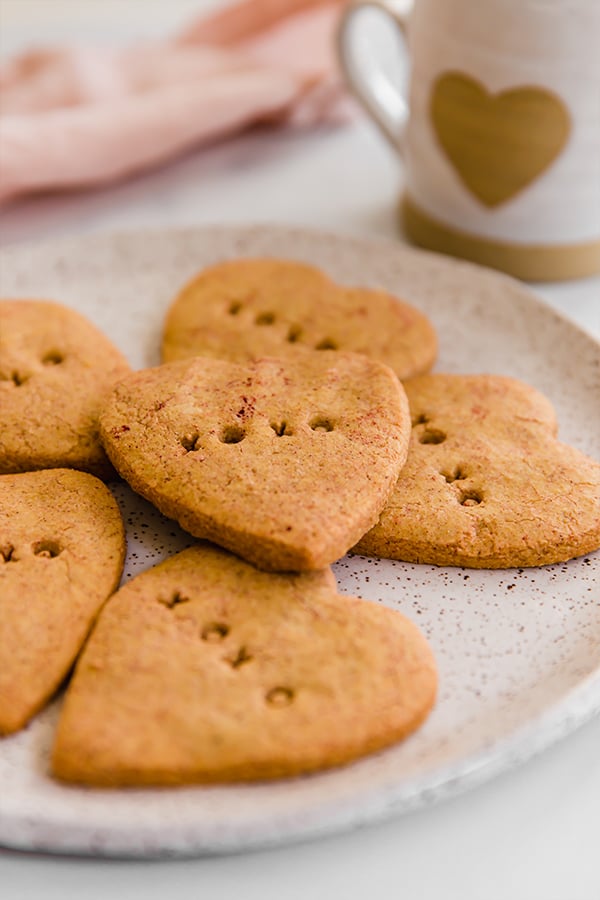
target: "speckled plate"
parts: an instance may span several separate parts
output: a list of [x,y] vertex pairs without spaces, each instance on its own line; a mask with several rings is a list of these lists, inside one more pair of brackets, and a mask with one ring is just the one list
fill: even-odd
[[[61,786],[47,776],[47,764],[60,698],[20,734],[0,741],[0,844],[17,848],[104,855],[154,856],[227,852],[287,842],[346,829],[435,802],[481,782],[521,762],[563,736],[600,709],[600,553],[565,564],[532,570],[484,571],[419,566],[356,557],[342,559],[334,568],[340,589],[400,609],[420,625],[432,643],[439,664],[440,690],[437,706],[423,728],[400,745],[349,766],[323,774],[262,785],[159,790],[93,791]],[[136,368],[157,363],[162,318],[175,290],[199,268],[218,259],[240,255],[277,255],[316,263],[342,282],[386,287],[412,302],[430,315],[440,334],[439,371],[503,373],[525,379],[548,395],[557,409],[563,439],[592,455],[600,454],[600,348],[590,337],[546,307],[520,284],[494,273],[389,243],[372,243],[292,229],[258,227],[205,229],[85,237],[71,241],[6,251],[0,258],[2,294],[55,298],[82,311],[119,345]],[[129,547],[125,579],[189,544],[190,539],[122,485],[114,489],[127,522]]]

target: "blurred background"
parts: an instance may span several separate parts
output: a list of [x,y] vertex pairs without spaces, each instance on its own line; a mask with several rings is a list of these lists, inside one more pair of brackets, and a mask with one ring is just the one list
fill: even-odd
[[[400,161],[362,111],[347,97],[342,99],[343,85],[330,44],[326,84],[334,83],[326,103],[307,103],[302,90],[297,93],[290,116],[279,108],[274,121],[264,114],[258,124],[239,123],[223,135],[205,137],[166,154],[166,159],[136,169],[133,175],[84,188],[11,194],[0,207],[0,241],[3,245],[85,232],[197,224],[270,222],[303,225],[368,237],[402,238],[396,205],[403,186],[403,169]],[[131,48],[170,45],[193,23],[217,15],[233,5],[222,0],[0,0],[0,61],[11,67],[16,56],[40,49],[77,47],[90,82],[97,76],[88,48],[95,48],[95,56],[131,54]],[[11,163],[30,172],[46,166],[53,177],[53,153],[59,168],[67,158],[77,165],[87,164],[95,148],[79,151],[60,131],[57,137],[28,140],[37,158],[31,160],[18,142],[11,148],[4,135],[0,140],[0,148],[12,150]],[[600,334],[600,311],[590,317],[590,298],[596,289],[588,279],[539,287],[538,292],[555,306]],[[357,51],[383,59],[392,76],[400,80],[398,38],[377,13],[366,12],[361,21]],[[288,55],[279,53],[278,61],[301,69],[310,79],[319,68],[306,35],[296,44],[292,33]],[[308,6],[307,15],[315,13],[312,3],[339,11],[342,2],[319,0],[267,0],[260,8],[295,9]],[[259,39],[253,51],[261,59],[266,47]],[[163,139],[170,130],[159,125],[154,136]],[[320,28],[320,43],[334,32],[330,23],[328,32]],[[268,89],[282,90],[281,80],[275,77]],[[227,104],[212,103],[210,111],[229,109]],[[255,13],[258,0],[241,4]],[[121,118],[127,126],[133,118],[125,113]],[[411,5],[403,1],[397,7],[402,10]],[[6,109],[6,89],[0,107]]]
[[225,5],[223,0],[136,0],[4,0],[0,5],[1,16],[0,43],[4,59],[8,55],[27,48],[33,43],[48,45],[58,42],[83,40],[106,45],[125,44],[129,41],[140,38],[162,38],[167,34],[185,25],[188,20],[204,10],[208,11]]
[[[181,152],[169,163],[127,180],[98,189],[27,197],[0,208],[2,243],[94,230],[99,226],[109,228],[263,221],[313,225],[365,235],[394,236],[397,232],[396,201],[401,174],[395,156],[356,107],[344,111],[342,119],[292,128],[262,127],[240,133],[234,138]],[[73,44],[123,48],[142,40],[169,40],[197,17],[231,5],[221,0],[24,0],[1,0],[0,54],[2,61],[38,46]],[[384,46],[391,40],[384,26],[379,32]]]

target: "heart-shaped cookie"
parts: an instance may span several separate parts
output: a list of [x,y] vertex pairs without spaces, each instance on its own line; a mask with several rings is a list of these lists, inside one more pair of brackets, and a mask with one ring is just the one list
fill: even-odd
[[405,383],[414,425],[408,457],[394,492],[378,523],[357,545],[356,552],[414,562],[492,568],[539,566],[566,560],[592,551],[600,546],[600,464],[556,439],[556,421],[550,402],[533,388],[514,379],[498,376],[436,375],[420,377]]
[[437,678],[431,650],[416,626],[397,612],[375,603],[338,595],[329,570],[295,576],[267,574],[217,548],[198,544],[129,582],[106,605],[78,663],[59,719],[51,770],[60,779],[102,786],[224,782],[288,776],[341,764],[400,740],[424,720],[434,701]]
[[436,135],[447,157],[467,189],[487,207],[495,207],[509,200],[540,176],[558,156],[567,142],[571,127],[569,112],[560,97],[544,88],[527,86],[513,88],[491,95],[485,87],[472,78],[460,72],[448,72],[438,77],[433,88],[430,111]]
[[31,300],[2,300],[0,304],[0,473],[11,473],[63,466],[86,470],[106,479],[115,475],[99,442],[97,416],[104,396],[117,379],[130,371],[127,362],[107,338],[80,314],[57,303]]
[[117,586],[123,566],[125,547],[124,529],[117,505],[108,489],[96,477],[80,472],[58,469],[0,476],[0,734],[13,732],[23,727],[55,692],[69,671],[101,605]]
[[410,432],[410,418],[403,388],[389,368],[366,357],[329,351],[292,360],[263,359],[247,367],[209,358],[197,358],[135,373],[117,384],[100,417],[101,437],[111,461],[131,486],[192,534],[212,540],[267,570],[298,571],[322,568],[342,556],[378,518],[405,460]]
[[289,358],[305,354],[307,350],[334,349],[361,353],[389,365],[401,379],[428,371],[434,362],[437,351],[437,337],[429,320],[415,308],[383,291],[339,286],[314,267],[297,262],[272,259],[236,259],[206,269],[182,290],[173,303],[166,319],[163,341],[163,361],[170,361],[202,355],[243,363],[266,356]]

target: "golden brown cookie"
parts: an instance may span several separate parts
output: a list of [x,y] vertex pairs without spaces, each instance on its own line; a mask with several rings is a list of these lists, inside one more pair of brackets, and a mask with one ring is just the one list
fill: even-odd
[[405,460],[410,432],[410,420],[404,391],[391,369],[360,355],[326,352],[292,360],[265,359],[245,366],[208,358],[181,361],[132,374],[117,385],[101,415],[101,439],[114,466],[133,488],[193,535],[214,541],[266,570],[301,571],[323,568],[343,555],[377,520]]
[[78,663],[62,709],[52,759],[52,771],[59,779],[101,786],[149,785],[252,780],[288,776],[341,764],[394,743],[418,727],[434,703],[437,678],[431,649],[415,625],[398,613],[374,603],[338,595],[329,570],[294,576],[267,574],[211,545],[196,545],[127,583],[106,605]]
[[163,339],[163,361],[170,361],[202,355],[243,363],[265,356],[290,358],[311,350],[334,349],[361,353],[389,365],[401,379],[430,370],[437,353],[437,337],[429,320],[415,308],[383,291],[337,285],[318,269],[298,262],[269,259],[237,259],[207,268],[179,293],[168,312]]
[[529,385],[507,377],[478,375],[440,375],[421,376],[405,384],[412,415],[413,429],[407,462],[378,524],[357,545],[354,552],[412,562],[487,568],[539,566],[564,561],[600,547],[600,466],[579,451],[558,441],[555,414],[548,400]]
[[119,352],[103,334],[77,312],[52,302],[32,300],[1,300],[0,305],[0,474],[63,466],[86,470],[101,477],[114,475],[98,439],[97,416],[103,398],[116,379],[129,372],[129,366]]
[[55,693],[70,669],[102,604],[118,584],[123,565],[125,547],[124,530],[118,507],[106,486],[90,474],[64,469],[0,476],[0,734],[19,730]]

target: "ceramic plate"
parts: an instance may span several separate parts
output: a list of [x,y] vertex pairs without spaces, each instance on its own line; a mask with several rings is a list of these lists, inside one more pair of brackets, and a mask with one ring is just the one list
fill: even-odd
[[[397,608],[420,625],[431,642],[440,666],[439,702],[423,728],[400,745],[335,771],[291,780],[247,786],[121,791],[94,791],[61,786],[47,776],[47,764],[60,698],[19,734],[0,741],[0,843],[17,848],[104,855],[153,856],[225,852],[277,844],[346,829],[429,804],[477,784],[519,763],[569,732],[600,708],[600,553],[564,564],[530,570],[483,571],[421,566],[358,557],[341,559],[334,567],[340,590]],[[260,227],[203,229],[85,237],[67,242],[6,250],[1,259],[2,295],[55,298],[83,312],[114,340],[136,368],[156,364],[163,315],[176,289],[200,268],[220,259],[242,255],[272,255],[313,262],[343,283],[385,287],[412,302],[432,318],[441,339],[437,371],[502,373],[524,379],[548,395],[557,409],[561,438],[594,456],[600,453],[600,347],[587,335],[543,305],[520,284],[497,274],[390,243],[374,243],[291,229]],[[115,488],[127,525],[129,546],[125,580],[189,544],[191,539],[122,485]]]

